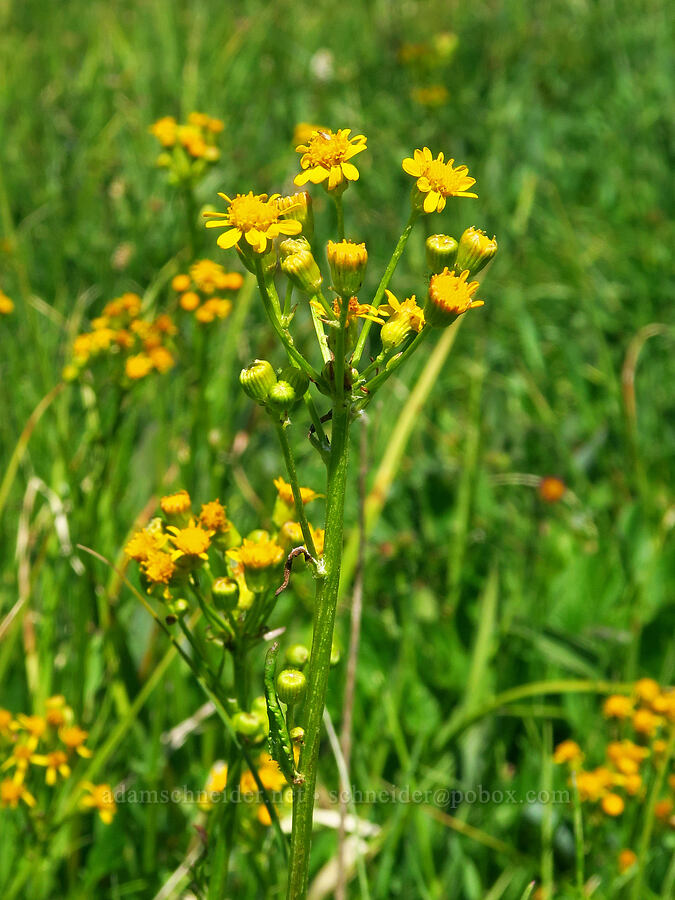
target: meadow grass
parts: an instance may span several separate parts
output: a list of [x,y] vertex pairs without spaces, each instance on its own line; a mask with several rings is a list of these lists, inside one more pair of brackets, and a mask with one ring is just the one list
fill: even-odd
[[[427,359],[415,359],[369,414],[366,491],[385,484],[369,498],[361,651],[357,674],[351,780],[357,791],[416,790],[564,788],[564,777],[549,764],[553,746],[568,735],[597,747],[603,685],[649,675],[669,685],[675,670],[675,630],[672,473],[675,442],[672,294],[672,29],[662,0],[458,3],[152,2],[0,2],[2,165],[0,169],[0,287],[16,301],[16,311],[0,321],[0,615],[0,706],[29,711],[54,692],[66,695],[98,747],[99,778],[140,788],[202,787],[210,765],[223,754],[223,725],[211,716],[175,750],[159,737],[200,708],[205,698],[119,576],[78,543],[115,562],[138,515],[163,493],[184,485],[199,502],[221,496],[231,516],[252,529],[271,502],[281,463],[271,430],[238,389],[238,370],[271,347],[251,282],[199,358],[188,346],[170,376],[138,387],[118,418],[114,384],[94,394],[70,385],[53,397],[37,422],[29,417],[59,381],[74,336],[107,300],[127,290],[149,293],[160,311],[170,278],[187,259],[184,209],[165,184],[148,127],[158,117],[201,109],[226,121],[221,160],[199,187],[198,202],[214,203],[217,191],[288,190],[298,166],[291,139],[296,122],[310,121],[369,135],[358,189],[349,192],[347,232],[369,243],[371,290],[408,215],[410,183],[399,162],[417,146],[445,149],[477,178],[479,201],[462,201],[423,225],[456,234],[475,222],[498,235],[500,250],[480,291],[487,307],[466,320],[429,383]],[[350,887],[354,897],[519,898],[533,879],[560,898],[575,894],[574,814],[570,804],[365,802],[356,804],[357,815],[380,826]],[[193,849],[201,866],[192,804],[124,804],[110,827],[73,826],[52,849],[58,864],[33,868],[34,893],[16,880],[15,848],[24,837],[1,811],[0,883],[17,896],[153,897]],[[235,858],[228,896],[282,896],[282,864],[270,830],[247,855]],[[594,864],[602,897],[619,897],[632,886],[617,877],[616,853],[634,837],[632,822],[599,826]],[[430,70],[403,65],[399,49],[449,30],[458,34],[457,50],[447,66]],[[393,285],[398,297],[422,291],[423,228],[413,237]],[[300,591],[282,598],[274,623],[307,641],[311,600]],[[661,829],[641,897],[660,896],[675,845]],[[347,539],[338,636],[346,648],[356,544]],[[569,489],[563,502],[547,506],[521,475],[562,477]],[[564,682],[559,694],[526,693],[507,706],[490,702],[501,691],[546,681]],[[315,836],[313,874],[335,855],[335,831],[325,828]],[[448,101],[431,108],[414,101],[411,91],[430,82],[446,86]],[[339,729],[344,669],[331,673],[327,710]],[[322,751],[321,783],[336,791],[338,770],[327,742]],[[299,449],[303,483],[317,485],[321,475],[308,447]],[[223,262],[211,233],[199,232],[201,254]],[[347,501],[347,533],[358,521],[355,477]],[[331,222],[331,205],[316,192],[319,228]]]

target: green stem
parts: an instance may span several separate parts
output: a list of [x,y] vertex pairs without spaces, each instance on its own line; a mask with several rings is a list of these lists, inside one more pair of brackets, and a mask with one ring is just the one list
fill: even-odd
[[396,370],[410,358],[424,340],[429,336],[433,329],[428,326],[421,330],[408,344],[403,351],[388,364],[386,368],[366,383],[366,388],[368,392],[367,398],[363,405],[369,401],[374,393],[394,374]]
[[275,426],[282,450],[296,507],[296,513],[302,532],[306,548],[315,560],[317,557],[317,553],[302,499],[300,486],[297,474],[294,457],[284,427],[280,422],[276,421]]
[[312,649],[307,671],[308,687],[304,710],[301,719],[305,732],[305,741],[298,767],[305,781],[294,788],[293,814],[287,900],[300,900],[306,896],[312,832],[313,811],[322,718],[326,695],[339,583],[343,533],[344,501],[346,485],[350,410],[347,403],[336,403],[334,407],[330,456],[327,481],[324,564],[324,578],[317,580]]
[[[407,223],[399,239],[376,291],[372,304],[375,308],[379,306],[405,248],[414,225],[420,214],[418,210],[413,208]],[[352,358],[352,365],[356,366],[363,352],[369,331],[372,326],[372,320],[366,320],[354,350]]]
[[344,212],[342,194],[335,194],[334,197],[337,216],[337,226],[338,240],[343,242],[345,233],[344,226]]
[[312,381],[316,382],[320,379],[318,374],[297,349],[289,332],[281,325],[265,280],[260,259],[257,255],[255,260],[256,270],[256,275],[261,296],[269,319],[275,331],[285,347],[289,357],[305,372]]

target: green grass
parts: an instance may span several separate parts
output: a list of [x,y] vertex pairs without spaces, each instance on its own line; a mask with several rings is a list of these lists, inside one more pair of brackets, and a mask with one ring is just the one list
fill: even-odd
[[[670,684],[675,671],[675,629],[672,474],[675,449],[672,277],[672,25],[661,0],[459,3],[141,2],[2,2],[0,6],[0,135],[0,287],[16,301],[16,312],[0,321],[0,482],[31,413],[58,381],[74,335],[113,295],[158,284],[158,306],[166,301],[164,266],[185,262],[184,211],[153,164],[157,151],[147,126],[159,116],[201,109],[226,120],[222,159],[199,188],[199,203],[217,203],[216,192],[288,190],[297,167],[292,128],[306,119],[368,135],[359,184],[346,195],[346,233],[369,244],[368,289],[373,290],[408,214],[410,183],[399,164],[418,145],[448,152],[477,178],[479,201],[458,201],[416,230],[392,285],[397,295],[424,294],[423,228],[456,234],[473,223],[497,234],[500,250],[480,291],[487,307],[468,316],[417,420],[382,512],[369,535],[351,779],[358,790],[471,788],[541,790],[550,776],[563,789],[561,772],[546,773],[551,745],[570,735],[601,754],[599,698],[586,692],[524,698],[513,710],[493,709],[463,729],[446,727],[457,710],[469,712],[505,689],[550,679],[628,681],[645,674]],[[187,345],[174,372],[138,388],[114,431],[112,384],[93,398],[71,386],[57,396],[36,425],[9,489],[0,524],[0,617],[20,599],[25,603],[0,644],[0,706],[28,711],[51,693],[64,692],[92,733],[92,746],[112,745],[98,779],[132,785],[201,788],[212,760],[223,757],[226,739],[219,721],[210,718],[173,753],[157,737],[195,712],[205,699],[179,660],[171,662],[146,703],[134,705],[169,647],[129,590],[100,562],[65,543],[53,513],[61,509],[72,545],[83,544],[114,560],[137,516],[153,496],[184,485],[199,503],[219,495],[244,532],[258,523],[242,475],[269,509],[281,463],[271,430],[238,389],[235,373],[254,356],[276,352],[255,296],[245,320],[215,329],[203,367]],[[433,811],[420,804],[363,803],[358,815],[382,826],[364,865],[371,898],[517,898],[551,868],[559,897],[576,897],[572,807],[531,804],[473,804]],[[52,874],[38,867],[34,896],[152,897],[181,863],[194,839],[192,806],[124,804],[109,829],[82,820],[65,834],[67,852]],[[426,359],[416,358],[369,411],[368,471],[371,483]],[[281,863],[270,834],[247,857],[235,854],[229,896],[278,896]],[[616,879],[616,852],[635,838],[630,819],[584,828],[604,898],[625,896]],[[448,66],[422,75],[400,64],[398,48],[452,29],[460,39]],[[308,638],[310,601],[301,586],[295,598],[283,597],[273,619],[299,639]],[[512,474],[562,476],[571,492],[563,503],[548,507]],[[636,418],[629,415],[622,375],[632,341],[652,322],[665,325],[641,347],[635,371]],[[658,896],[673,852],[672,836],[659,830],[643,896]],[[14,878],[13,849],[31,840],[3,809],[0,884]],[[422,77],[448,87],[448,104],[425,110],[409,96]],[[305,421],[295,436],[305,483],[319,486],[320,471],[302,437]],[[335,854],[334,832],[321,830],[314,841],[314,872]],[[339,725],[345,662],[331,674],[328,708]],[[333,236],[333,210],[316,190],[319,239]],[[326,741],[319,780],[336,790],[338,774]],[[333,55],[329,80],[314,75],[321,50]],[[200,252],[229,264],[205,230]],[[357,521],[355,474],[347,504],[348,528]],[[341,644],[348,644],[347,607],[337,623]],[[121,245],[129,257],[123,268],[113,260]]]

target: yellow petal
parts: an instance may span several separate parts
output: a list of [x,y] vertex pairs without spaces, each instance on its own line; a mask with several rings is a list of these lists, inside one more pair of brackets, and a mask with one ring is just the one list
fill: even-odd
[[235,228],[223,233],[217,238],[217,245],[223,249],[229,249],[235,245],[241,238],[242,234],[240,230]]
[[425,213],[433,213],[436,209],[439,198],[439,194],[435,191],[431,191],[426,194],[423,207]]
[[342,172],[347,179],[351,181],[355,181],[359,179],[359,172],[357,168],[352,164],[348,162],[343,162],[341,165]]
[[402,161],[402,167],[405,172],[410,175],[414,177],[419,177],[421,174],[421,167],[418,162],[410,158],[407,158]]

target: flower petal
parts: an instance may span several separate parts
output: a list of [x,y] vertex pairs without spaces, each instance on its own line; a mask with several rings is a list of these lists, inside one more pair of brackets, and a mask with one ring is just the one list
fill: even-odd
[[440,196],[437,192],[433,191],[429,191],[426,195],[424,201],[423,207],[425,213],[431,213],[436,211],[438,201]]
[[218,246],[222,249],[229,249],[235,245],[241,239],[242,233],[240,230],[235,228],[223,233],[218,237],[217,242]]
[[351,181],[355,181],[359,179],[359,172],[357,168],[352,164],[348,162],[343,162],[341,165],[342,172],[347,179]]

